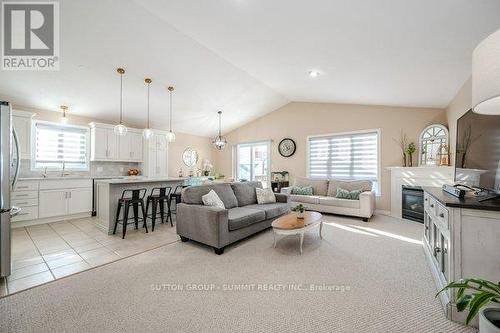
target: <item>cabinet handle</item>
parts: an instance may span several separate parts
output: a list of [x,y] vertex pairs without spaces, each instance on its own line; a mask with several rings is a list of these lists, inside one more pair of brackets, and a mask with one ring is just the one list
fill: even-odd
[[15,188],[20,189],[30,188],[27,186],[18,186]]
[[27,202],[22,202],[18,203],[18,205],[25,205],[29,203]]
[[436,254],[441,252],[441,249],[438,247],[437,247],[435,248],[434,249],[434,255],[438,255]]
[[70,192],[68,192],[70,200],[72,197],[72,193]]
[[439,217],[444,218],[444,213],[440,213]]
[[425,226],[425,230],[429,230],[429,227],[427,226]]
[[434,204],[431,204],[430,207],[433,208],[434,208]]
[[29,195],[27,194],[16,194],[15,197],[26,197]]
[[426,201],[428,201],[428,198],[423,199]]

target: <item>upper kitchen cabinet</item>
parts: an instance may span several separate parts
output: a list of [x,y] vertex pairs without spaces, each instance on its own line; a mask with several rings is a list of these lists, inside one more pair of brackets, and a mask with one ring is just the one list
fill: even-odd
[[168,143],[166,137],[167,132],[162,131],[154,130],[154,133],[149,140],[144,143],[144,161],[143,172],[145,176],[152,177],[168,177]]
[[19,111],[15,110],[12,115],[12,124],[15,131],[18,139],[21,159],[31,159],[31,129],[32,119],[35,114],[30,112],[23,111]]
[[91,161],[111,161],[134,162],[142,162],[143,155],[142,138],[142,132],[137,129],[129,128],[127,134],[122,137],[119,136],[114,133],[114,126],[108,124],[90,123],[91,133]]

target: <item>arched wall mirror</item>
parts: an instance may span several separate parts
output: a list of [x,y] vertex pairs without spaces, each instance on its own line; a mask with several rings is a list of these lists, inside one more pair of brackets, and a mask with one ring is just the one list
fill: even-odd
[[191,167],[195,166],[198,161],[198,155],[197,151],[190,147],[189,147],[185,149],[182,155],[182,157],[183,161],[186,166]]
[[438,124],[434,124],[426,127],[421,133],[419,141],[419,166],[431,166],[448,165],[448,152],[449,136],[448,129],[444,125]]

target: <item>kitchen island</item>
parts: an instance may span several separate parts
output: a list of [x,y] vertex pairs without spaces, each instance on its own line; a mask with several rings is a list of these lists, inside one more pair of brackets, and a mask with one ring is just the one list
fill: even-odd
[[[146,202],[147,195],[151,193],[151,188],[170,186],[174,192],[175,187],[184,184],[186,180],[185,178],[158,178],[138,177],[136,178],[96,180],[97,194],[96,203],[97,201],[97,225],[112,235],[118,205],[118,201],[121,197],[124,190],[131,189],[146,189],[147,191],[144,201]],[[142,217],[141,211],[138,217]],[[118,226],[121,230],[121,225]]]

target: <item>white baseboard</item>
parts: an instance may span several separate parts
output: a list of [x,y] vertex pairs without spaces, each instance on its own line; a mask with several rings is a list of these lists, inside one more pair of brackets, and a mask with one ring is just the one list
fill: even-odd
[[380,215],[391,216],[391,211],[387,210],[384,210],[376,209],[374,213],[377,215]]
[[53,217],[30,220],[14,222],[10,223],[12,228],[17,228],[37,225],[41,224],[71,220],[89,217],[91,217],[91,212],[87,212],[89,213],[83,213]]

